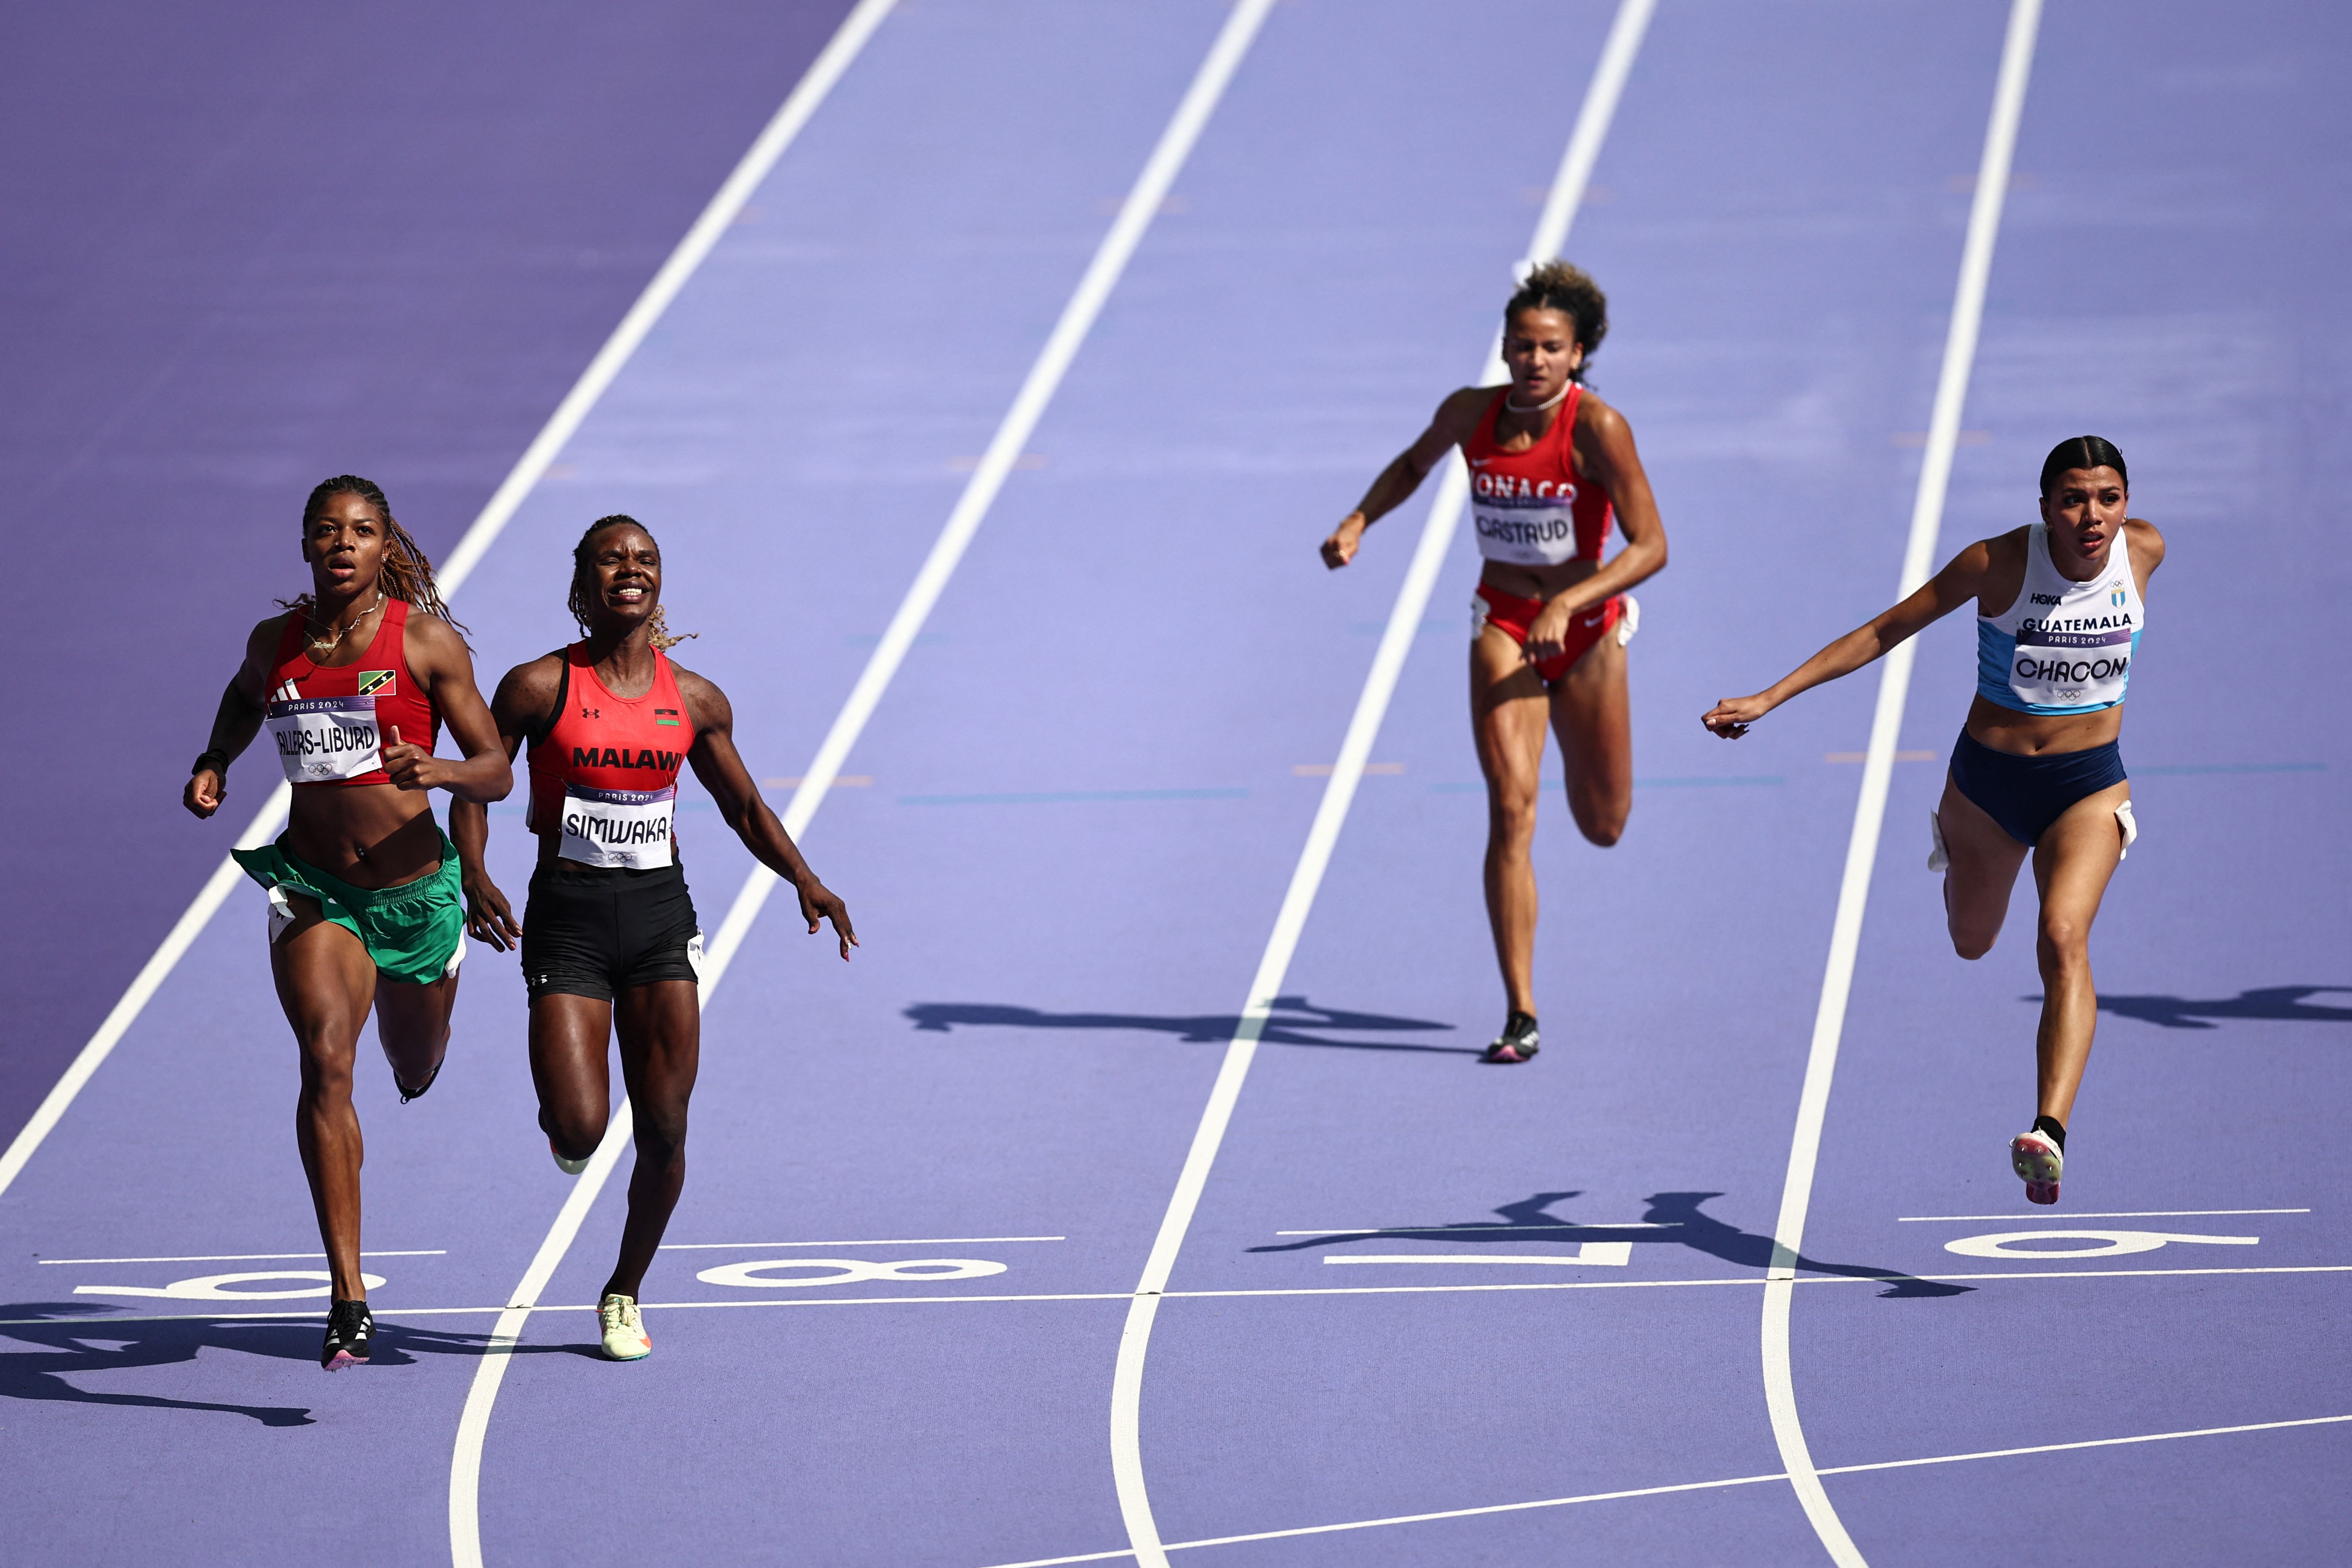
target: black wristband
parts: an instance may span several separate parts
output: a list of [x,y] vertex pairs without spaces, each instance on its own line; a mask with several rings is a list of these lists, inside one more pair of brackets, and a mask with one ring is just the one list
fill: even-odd
[[217,748],[212,748],[199,754],[191,766],[191,776],[209,769],[225,778],[231,761],[227,753]]

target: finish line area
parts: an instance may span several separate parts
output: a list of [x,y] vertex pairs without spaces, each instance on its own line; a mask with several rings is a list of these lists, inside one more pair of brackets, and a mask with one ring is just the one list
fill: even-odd
[[[287,1125],[296,1073],[250,882],[174,891],[179,946],[131,989],[92,957],[74,1067],[0,1163],[0,1426],[15,1471],[0,1525],[25,1562],[764,1563],[1025,1568],[1067,1563],[1974,1563],[2018,1550],[2082,1563],[2334,1563],[2352,1525],[2352,1367],[2336,1331],[2352,1285],[2345,738],[2301,714],[2347,586],[2322,507],[2352,332],[2335,279],[2343,218],[2311,189],[2352,126],[2333,83],[2352,30],[2315,6],[2241,19],[2168,2],[1738,6],[1720,0],[1181,0],[1146,5],[867,0],[818,7],[756,140],[690,194],[631,310],[572,345],[572,395],[433,536],[482,681],[565,640],[570,550],[592,518],[626,511],[659,537],[676,658],[725,687],[740,749],[864,941],[845,966],[690,787],[677,833],[710,952],[686,1194],[643,1290],[649,1359],[603,1361],[593,1315],[626,1201],[625,1125],[580,1178],[558,1172],[536,1125],[518,959],[470,942],[446,1070],[409,1105],[362,1040],[371,1363],[318,1375],[327,1270]],[[2029,1120],[2038,980],[2030,888],[1983,961],[1952,954],[1925,828],[1975,673],[1964,616],[1931,628],[1889,718],[1876,671],[1819,690],[1727,748],[1693,721],[1892,602],[1927,496],[1933,560],[2029,519],[2042,452],[2087,428],[2131,455],[2135,505],[2171,542],[2122,742],[2141,828],[2092,939],[2102,1011],[2058,1206],[2029,1207],[2002,1147]],[[1437,475],[1335,574],[1315,543],[1490,348],[1515,260],[1559,252],[1609,289],[1612,326],[1591,383],[1633,425],[1675,547],[1631,644],[1636,807],[1614,848],[1578,838],[1549,759],[1537,846],[1544,1053],[1511,1072],[1478,1060],[1502,1015],[1478,873],[1487,826],[1461,668],[1477,552]],[[176,608],[174,655],[229,669],[242,630],[299,583]],[[268,837],[268,758],[248,752],[215,826],[155,813],[138,833]],[[531,861],[519,790],[491,812],[491,868],[520,906]],[[61,835],[26,875],[63,882],[92,851]],[[171,924],[89,933],[149,959]]]

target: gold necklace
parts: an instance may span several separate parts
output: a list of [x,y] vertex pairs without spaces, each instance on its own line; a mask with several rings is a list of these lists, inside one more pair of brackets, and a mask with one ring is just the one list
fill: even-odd
[[[306,635],[313,658],[332,653],[356,626],[383,607],[386,595],[380,587],[376,602],[351,622],[347,624],[331,639]],[[306,623],[311,618],[306,611]]]

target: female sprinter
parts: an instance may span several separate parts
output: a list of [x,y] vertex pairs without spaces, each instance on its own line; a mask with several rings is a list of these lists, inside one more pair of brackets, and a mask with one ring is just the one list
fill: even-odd
[[[1561,745],[1569,805],[1584,837],[1603,847],[1619,840],[1632,803],[1631,728],[1624,647],[1637,627],[1637,605],[1625,592],[1666,564],[1666,538],[1627,421],[1581,385],[1583,367],[1607,331],[1605,296],[1583,271],[1558,260],[1535,268],[1506,306],[1501,352],[1510,384],[1459,389],[1443,401],[1424,433],[1384,469],[1320,550],[1329,568],[1349,563],[1369,525],[1403,502],[1453,447],[1460,446],[1470,470],[1470,507],[1485,563],[1473,609],[1469,703],[1490,812],[1483,884],[1507,1000],[1507,1024],[1483,1058],[1498,1064],[1528,1061],[1539,1047],[1532,972],[1538,900],[1531,854],[1547,717]],[[1601,555],[1613,516],[1628,546],[1604,565]]]
[[[331,1267],[331,1308],[321,1360],[330,1371],[369,1359],[373,1328],[360,1266],[362,1134],[351,1097],[357,1038],[373,1006],[379,1038],[404,1102],[426,1092],[443,1064],[462,953],[459,857],[432,818],[427,790],[446,787],[459,801],[495,802],[510,790],[511,770],[475,682],[468,651],[436,590],[429,562],[395,521],[382,490],[369,480],[345,474],[319,484],[304,507],[302,547],[312,591],[254,628],[183,796],[187,809],[206,819],[224,804],[227,768],[266,723],[292,792],[288,828],[272,846],[232,854],[268,892],[270,957],[277,991],[302,1056],[296,1137]],[[466,755],[457,761],[432,754],[443,719]]]
[[1858,669],[1972,598],[1978,605],[1978,690],[1953,752],[1940,805],[1931,815],[1931,869],[1943,869],[1949,934],[1960,957],[1974,960],[1990,950],[2002,925],[2017,872],[2031,851],[2040,899],[2037,957],[2045,992],[2037,1037],[2038,1106],[2032,1128],[2011,1142],[2011,1164],[2036,1205],[2057,1202],[2070,1112],[2093,1041],[2097,1005],[2088,959],[2088,935],[2110,878],[2137,833],[2118,742],[2131,658],[2145,624],[2144,592],[2166,549],[2155,527],[2127,516],[2127,474],[2123,456],[2105,439],[2084,436],[2063,441],[2046,458],[2040,479],[2042,521],[1970,545],[1910,597],[1824,648],[1764,693],[1720,701],[1702,721],[1716,734],[1735,740],[1765,713],[1805,689]]
[[509,670],[491,704],[507,756],[530,741],[528,826],[540,839],[523,923],[483,868],[488,818],[480,805],[460,805],[452,830],[465,859],[469,930],[501,949],[519,942],[529,995],[530,1058],[543,1129],[558,1165],[572,1175],[583,1169],[605,1131],[610,1105],[607,1041],[617,1032],[624,1082],[633,1108],[636,1154],[619,1257],[599,1300],[604,1354],[621,1361],[650,1353],[636,1296],[683,1187],[688,1102],[698,1067],[700,930],[678,858],[672,822],[679,765],[688,762],[752,855],[795,888],[812,934],[829,918],[845,961],[856,939],[843,902],[818,880],[752,783],[731,742],[731,707],[715,684],[673,663],[663,650],[676,643],[660,608],[661,559],[655,540],[635,519],[613,515],[593,524],[576,546],[569,605],[583,640]]

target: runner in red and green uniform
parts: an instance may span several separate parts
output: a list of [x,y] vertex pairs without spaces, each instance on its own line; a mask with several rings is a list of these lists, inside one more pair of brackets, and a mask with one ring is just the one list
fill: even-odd
[[[302,551],[311,573],[311,591],[254,628],[183,796],[197,817],[211,817],[225,801],[227,767],[266,725],[291,793],[289,826],[274,844],[234,856],[268,891],[271,972],[302,1056],[296,1135],[331,1268],[331,1314],[321,1363],[331,1370],[368,1359],[373,1330],[360,1266],[362,1133],[351,1096],[358,1035],[372,1012],[404,1102],[425,1093],[438,1073],[447,1044],[464,931],[457,852],[433,819],[426,791],[446,787],[459,800],[497,801],[511,788],[511,769],[474,679],[468,649],[440,600],[429,563],[394,520],[381,489],[349,474],[318,485],[304,509]],[[445,720],[464,757],[435,756],[437,730]]]

